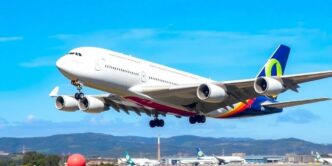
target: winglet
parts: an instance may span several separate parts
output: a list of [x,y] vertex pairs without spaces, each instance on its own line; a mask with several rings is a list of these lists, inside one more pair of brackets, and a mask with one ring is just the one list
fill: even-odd
[[58,96],[59,88],[57,85],[49,94],[50,97],[57,97]]

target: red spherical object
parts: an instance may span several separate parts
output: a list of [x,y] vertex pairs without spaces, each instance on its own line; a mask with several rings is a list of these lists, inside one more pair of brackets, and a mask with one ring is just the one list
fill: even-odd
[[72,154],[74,155],[70,155],[68,158],[67,162],[67,166],[86,166],[86,160],[84,156],[80,154]]

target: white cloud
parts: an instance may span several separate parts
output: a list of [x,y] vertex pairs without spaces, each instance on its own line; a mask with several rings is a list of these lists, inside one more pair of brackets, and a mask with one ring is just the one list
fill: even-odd
[[8,123],[5,119],[1,118],[0,119],[0,128],[2,128]]
[[126,31],[121,34],[120,37],[122,39],[126,40],[126,39],[130,40],[135,39],[144,39],[154,37],[152,36],[157,35],[157,31],[154,29],[132,29],[127,31]]
[[27,116],[26,121],[29,123],[31,123],[35,121],[36,120],[36,116],[32,114],[31,114]]
[[23,37],[17,36],[13,36],[9,37],[0,37],[0,42],[4,42],[13,41],[23,40]]
[[57,34],[55,35],[49,36],[49,38],[51,38],[61,40],[66,40],[76,36],[77,35],[69,34]]
[[54,66],[56,61],[56,57],[46,56],[42,57],[41,57],[31,60],[32,61],[23,62],[19,63],[19,66],[27,68],[44,67],[50,66]]
[[316,120],[317,120],[321,119],[319,117],[308,110],[302,110],[300,109],[296,110],[285,112],[277,116],[276,123],[286,123],[303,124],[310,123]]

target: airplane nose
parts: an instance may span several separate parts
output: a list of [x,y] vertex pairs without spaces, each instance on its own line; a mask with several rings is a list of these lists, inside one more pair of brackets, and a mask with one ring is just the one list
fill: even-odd
[[56,61],[56,66],[60,72],[68,78],[72,79],[70,80],[77,79],[77,77],[82,75],[82,72],[80,71],[80,67],[77,61],[74,60],[72,56],[68,56],[66,55],[60,58]]
[[63,57],[61,57],[61,58],[57,60],[56,65],[56,66],[59,70],[63,70],[64,66],[64,64],[63,60],[64,62]]

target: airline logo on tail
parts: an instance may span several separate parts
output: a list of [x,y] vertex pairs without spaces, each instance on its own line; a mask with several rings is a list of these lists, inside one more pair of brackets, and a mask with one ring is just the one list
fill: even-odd
[[283,71],[281,63],[276,59],[273,58],[269,60],[265,66],[265,74],[267,77],[271,77],[272,76],[272,72],[274,65],[276,69],[275,68],[276,72],[276,76],[281,76],[283,75]]
[[290,51],[290,47],[284,45],[280,45],[275,51],[272,55],[271,57],[266,63],[263,68],[260,72],[257,77],[261,77],[266,76],[266,77],[277,76],[282,76],[285,70],[285,69],[288,59]]

